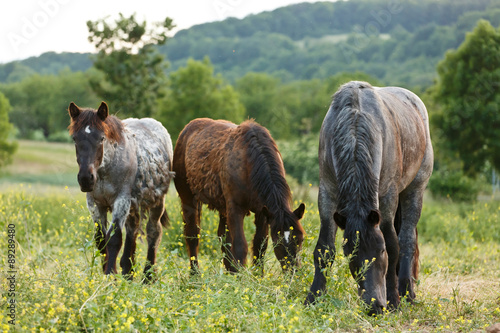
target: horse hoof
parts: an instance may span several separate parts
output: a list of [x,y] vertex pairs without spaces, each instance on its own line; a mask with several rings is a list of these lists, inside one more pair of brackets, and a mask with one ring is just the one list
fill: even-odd
[[[304,306],[307,306],[312,305],[316,303],[317,299],[312,292],[309,292],[304,302]],[[320,295],[319,293],[318,296]]]

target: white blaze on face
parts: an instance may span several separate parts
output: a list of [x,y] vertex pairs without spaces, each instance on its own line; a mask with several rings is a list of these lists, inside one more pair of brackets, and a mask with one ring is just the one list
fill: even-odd
[[85,132],[88,134],[92,133],[91,132],[89,125],[87,125],[86,129],[85,127]]
[[285,241],[288,243],[289,242],[290,232],[291,231],[285,231],[284,234]]

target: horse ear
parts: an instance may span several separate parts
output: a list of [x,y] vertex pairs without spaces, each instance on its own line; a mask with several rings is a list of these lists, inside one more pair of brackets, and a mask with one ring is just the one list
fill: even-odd
[[333,218],[334,216],[334,220],[338,227],[339,227],[343,230],[345,229],[346,225],[346,217],[345,217],[337,212],[335,212]]
[[80,108],[73,102],[71,102],[68,109],[68,112],[72,119],[76,119],[79,116],[80,112]]
[[268,218],[272,218],[273,216],[270,212],[267,206],[263,206],[262,210],[262,214]]
[[108,115],[108,108],[107,104],[103,101],[99,107],[97,113],[97,114],[102,121],[105,121]]
[[301,203],[297,209],[293,212],[296,217],[300,220],[303,216],[305,211],[305,207],[304,203]]
[[379,212],[375,210],[372,210],[369,214],[367,218],[368,223],[369,223],[374,226],[378,225],[380,222],[381,217]]

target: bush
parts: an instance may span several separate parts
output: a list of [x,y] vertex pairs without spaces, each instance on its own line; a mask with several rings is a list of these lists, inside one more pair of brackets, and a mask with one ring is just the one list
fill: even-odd
[[50,134],[48,138],[47,137],[47,141],[52,142],[72,143],[72,140],[68,132],[69,131],[63,130],[65,131],[60,131]]
[[31,140],[44,142],[45,140],[46,142],[45,134],[44,136],[43,130],[39,129],[37,130],[31,131],[28,138]]
[[434,172],[429,183],[429,188],[433,195],[440,197],[448,197],[456,201],[475,201],[478,195],[481,187],[477,181],[463,174],[462,170],[452,170],[442,169]]
[[319,141],[317,133],[300,136],[298,139],[286,141],[279,141],[278,144],[283,160],[287,175],[289,175],[296,179],[302,185],[312,184],[316,185],[319,184],[319,174],[318,155]]

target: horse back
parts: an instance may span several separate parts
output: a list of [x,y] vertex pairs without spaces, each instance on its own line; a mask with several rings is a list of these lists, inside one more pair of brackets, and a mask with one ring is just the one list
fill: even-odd
[[179,136],[174,151],[174,165],[173,169],[176,174],[174,181],[178,192],[181,198],[189,198],[194,196],[200,201],[207,204],[210,209],[214,209],[223,210],[225,206],[225,199],[223,193],[221,181],[221,173],[224,169],[223,164],[225,160],[226,148],[226,143],[228,142],[230,130],[236,128],[236,125],[230,122],[221,120],[214,120],[206,118],[200,118],[192,121],[185,127]]
[[[371,169],[378,188],[379,195],[383,195],[391,188],[395,187],[399,192],[405,189],[414,179],[424,163],[427,171],[428,163],[432,164],[432,150],[430,139],[427,112],[424,105],[416,95],[405,89],[396,87],[372,87],[369,83],[353,81],[346,84],[339,89],[334,96],[332,104],[324,120],[320,135],[319,161],[320,165],[320,180],[325,186],[330,187],[335,191],[340,180],[338,173],[339,165],[344,164],[359,163],[347,156],[341,157],[335,153],[333,148],[341,140],[347,139],[346,146],[358,144],[364,142],[370,151],[370,158],[365,160],[367,168]],[[365,133],[359,131],[360,123],[365,124]],[[346,128],[345,123],[351,123],[354,128]],[[343,150],[341,144],[339,152]]]
[[395,175],[399,175],[398,187],[400,191],[408,187],[410,183],[414,180],[420,170],[429,168],[429,166],[423,164],[432,164],[432,146],[431,146],[427,111],[422,101],[413,93],[405,89],[397,87],[374,88],[381,101],[379,105],[382,120],[385,128],[384,134],[383,169],[387,171],[381,175],[390,180]]

